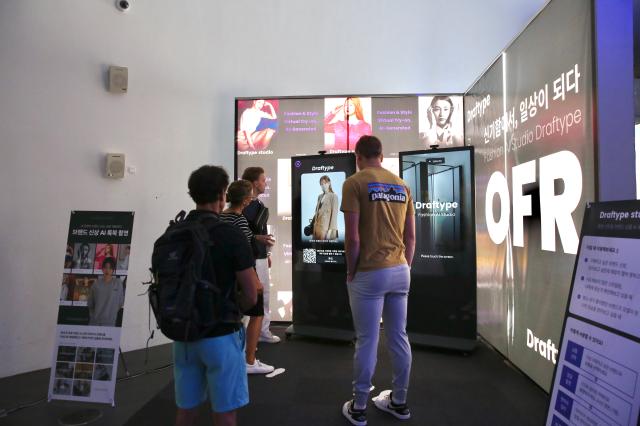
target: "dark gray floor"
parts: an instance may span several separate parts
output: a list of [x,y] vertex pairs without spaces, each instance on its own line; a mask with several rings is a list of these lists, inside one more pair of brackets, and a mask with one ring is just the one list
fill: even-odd
[[[508,365],[501,356],[483,343],[479,343],[477,350],[468,357],[454,352],[413,348],[414,361],[409,401],[414,418],[403,423],[369,406],[369,425],[540,425],[544,423],[548,395],[529,379]],[[309,339],[295,338],[276,345],[261,344],[258,354],[259,359],[287,369],[284,374],[271,379],[260,376],[250,376],[251,404],[239,411],[239,425],[348,425],[340,413],[340,406],[350,395],[353,345]],[[171,368],[163,371],[119,382],[116,389],[116,408],[98,405],[105,416],[93,425],[171,425],[175,414]],[[48,369],[0,380],[0,410],[46,396]],[[0,419],[0,425],[57,425],[59,416],[87,407],[83,404],[64,402],[46,402]],[[390,365],[386,351],[381,349],[374,383],[377,391],[388,388],[390,383]],[[148,370],[171,362],[169,345],[152,348]],[[137,351],[126,355],[130,373],[144,370],[144,351]],[[202,406],[198,425],[211,425],[206,407]],[[277,328],[276,333],[282,336],[284,328]]]
[[[533,425],[538,426],[544,423],[547,405],[547,394],[529,379],[503,361],[503,357],[484,344],[479,342],[477,350],[469,356],[454,352],[413,347],[413,365],[409,400],[413,418],[406,422],[401,422],[371,406],[367,409],[369,425]],[[274,345],[262,345],[257,355],[264,361],[288,369],[284,374],[271,379],[260,376],[249,376],[251,404],[238,412],[239,425],[279,426],[296,425],[312,426],[345,425],[349,424],[340,414],[341,403],[350,398],[353,346],[349,344],[297,338]],[[139,426],[164,424],[176,413],[173,404],[173,385],[169,385],[128,421],[127,426]],[[390,362],[385,350],[381,347],[375,380],[376,392],[390,387]],[[201,409],[198,425],[211,425],[208,408],[205,404]]]
[[[122,425],[168,384],[172,382],[173,377],[172,369],[168,368],[161,371],[117,382],[115,395],[116,407],[102,404],[82,404],[74,402],[62,401],[42,402],[30,408],[23,409],[0,419],[0,425],[23,426],[32,425],[45,426],[53,425],[60,426],[57,419],[86,408],[97,408],[102,411],[102,418],[90,425],[103,426]],[[23,404],[46,398],[50,371],[47,369],[0,379],[0,410],[8,410]],[[145,351],[141,350],[126,353],[125,358],[130,375],[164,366],[172,362],[171,348],[170,344],[150,348],[148,364],[144,366]],[[121,362],[118,377],[124,377],[125,373]]]

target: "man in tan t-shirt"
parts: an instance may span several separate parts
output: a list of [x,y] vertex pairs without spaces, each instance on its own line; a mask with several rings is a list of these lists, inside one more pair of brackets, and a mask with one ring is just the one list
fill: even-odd
[[384,320],[387,344],[392,363],[392,390],[385,390],[373,399],[376,407],[400,419],[410,419],[410,412],[406,402],[412,356],[406,330],[407,305],[410,277],[409,267],[413,259],[415,244],[415,224],[413,204],[410,192],[403,180],[382,167],[382,145],[379,139],[373,136],[362,136],[357,143],[355,150],[359,172],[348,178],[344,183],[341,209],[345,216],[347,272],[347,286],[357,340],[354,361],[354,398],[343,405],[342,414],[353,424],[359,426],[366,425],[366,405],[376,364],[380,317]]

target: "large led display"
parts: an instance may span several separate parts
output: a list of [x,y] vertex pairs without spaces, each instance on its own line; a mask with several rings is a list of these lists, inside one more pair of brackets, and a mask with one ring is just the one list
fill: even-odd
[[544,341],[558,348],[564,309],[571,280],[572,267],[578,247],[578,233],[586,203],[595,199],[593,114],[592,15],[591,2],[576,2],[569,0],[552,0],[465,95],[465,142],[476,147],[476,207],[478,270],[478,322],[480,334],[545,389],[549,388],[555,360],[548,351],[543,353],[536,348],[535,341]]
[[[425,149],[433,145],[444,147],[462,146],[463,142],[463,108],[461,95],[410,95],[368,96],[357,96],[254,98],[236,99],[236,176],[240,177],[245,168],[252,166],[263,166],[267,179],[267,188],[261,198],[270,211],[269,232],[275,236],[277,242],[272,251],[271,281],[272,279],[271,303],[273,320],[291,320],[292,237],[291,232],[292,213],[291,192],[291,156],[314,155],[321,151],[340,153],[352,151],[359,137],[366,134],[373,134],[381,139],[385,158],[384,166],[399,175],[398,152]],[[306,177],[305,184],[311,188],[310,193],[317,197],[322,175]],[[313,199],[303,205],[300,233],[307,224],[313,212],[307,211],[309,205],[315,206],[317,200]],[[341,184],[341,176],[329,176],[334,192]],[[344,234],[337,229],[338,239]]]

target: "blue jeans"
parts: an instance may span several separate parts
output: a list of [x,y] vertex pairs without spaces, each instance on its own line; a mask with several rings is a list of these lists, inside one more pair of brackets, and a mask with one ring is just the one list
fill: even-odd
[[347,284],[357,341],[354,358],[354,373],[353,388],[356,406],[366,406],[371,386],[371,380],[376,367],[380,325],[380,319],[383,318],[388,350],[390,354],[392,365],[392,388],[394,400],[399,403],[406,402],[412,358],[410,345],[406,331],[407,305],[410,282],[410,271],[408,266],[405,264],[392,267],[356,273],[352,282]]

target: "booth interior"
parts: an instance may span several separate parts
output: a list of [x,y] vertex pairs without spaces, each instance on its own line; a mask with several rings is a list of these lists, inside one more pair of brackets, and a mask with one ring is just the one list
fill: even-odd
[[[268,301],[272,332],[282,340],[278,344],[259,343],[258,356],[276,365],[277,375],[249,375],[251,403],[237,413],[239,424],[286,425],[344,425],[339,406],[351,394],[355,333],[346,281],[347,257],[345,214],[341,209],[344,182],[358,172],[354,147],[361,136],[374,135],[383,142],[383,167],[405,180],[414,213],[416,240],[406,325],[413,356],[409,397],[413,424],[524,425],[614,424],[636,426],[640,422],[640,272],[634,260],[640,241],[640,0],[549,0],[475,80],[459,90],[440,93],[236,96],[233,108],[233,164],[226,168],[234,181],[250,166],[263,168],[267,186],[259,198],[268,210],[267,232],[276,241],[270,252]],[[0,378],[0,425],[60,424],[86,414],[93,424],[171,424],[176,413],[171,342],[161,336],[150,308],[130,310],[130,300],[146,290],[130,256],[150,255],[152,247],[137,250],[136,241],[157,239],[165,228],[149,229],[144,223],[148,214],[172,219],[175,211],[137,210],[120,203],[117,211],[92,203],[69,213],[64,265],[57,282],[59,297],[50,368],[25,371]],[[382,390],[391,385],[391,364],[382,323],[374,384]],[[123,154],[108,154],[106,177],[120,180],[136,173]],[[144,345],[122,352],[129,316],[149,336]],[[397,424],[396,420],[369,409],[370,424]],[[115,85],[127,69],[111,69],[105,76]],[[210,424],[207,405],[201,406],[198,424]],[[113,294],[104,296],[106,282]]]

